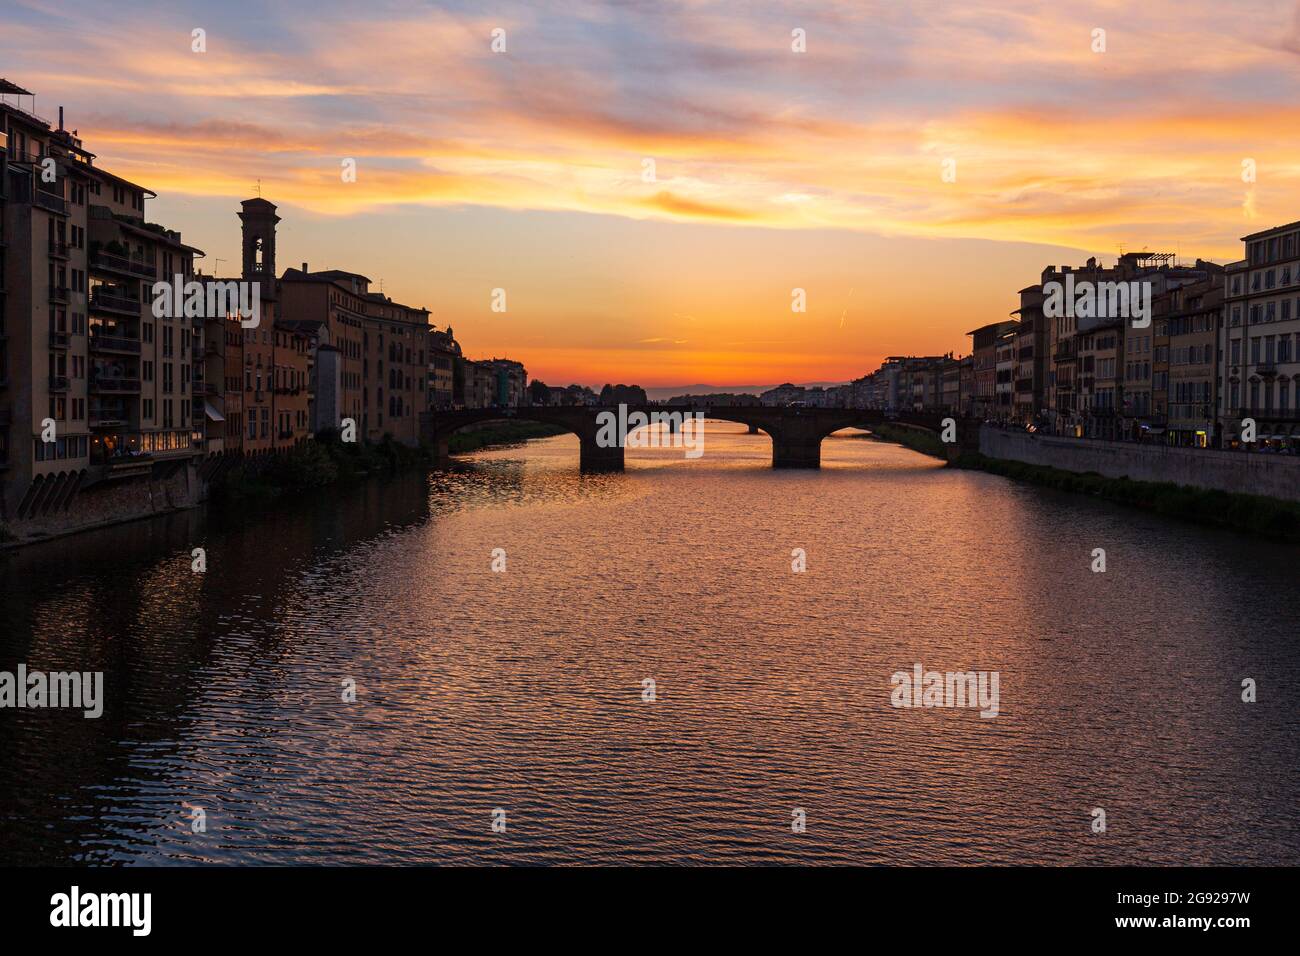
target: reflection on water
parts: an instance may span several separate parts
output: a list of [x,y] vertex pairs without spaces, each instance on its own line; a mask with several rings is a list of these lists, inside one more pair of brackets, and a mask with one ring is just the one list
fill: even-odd
[[[626,474],[580,477],[571,435],[475,455],[453,472],[405,477],[244,513],[188,513],[51,543],[0,560],[0,668],[104,670],[108,695],[103,718],[25,709],[0,711],[0,860],[7,862],[415,862],[1300,863],[1300,736],[1295,733],[1300,575],[1294,549],[970,473],[847,432],[826,441],[821,472],[772,472],[768,437],[710,422],[704,458],[688,462],[674,449],[629,451]],[[971,710],[891,708],[889,675],[919,662],[929,669],[1000,671],[1001,716],[987,721]],[[1240,703],[1241,678],[1259,681],[1259,703]],[[207,573],[190,571],[192,547],[207,549]],[[1091,833],[1092,807],[1106,809],[1108,832]],[[1095,547],[1107,549],[1108,572],[1089,571]],[[807,573],[791,572],[793,548],[806,549]],[[207,832],[190,832],[194,807],[206,811]],[[492,833],[491,812],[507,810],[507,832]],[[794,808],[807,812],[806,833],[790,832]],[[506,573],[490,571],[494,548],[506,551]],[[641,701],[645,677],[656,680],[657,701]],[[341,700],[346,679],[356,681],[357,703]]]

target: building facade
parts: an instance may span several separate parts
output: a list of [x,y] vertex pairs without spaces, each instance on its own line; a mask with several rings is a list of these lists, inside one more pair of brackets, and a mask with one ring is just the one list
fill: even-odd
[[[174,309],[155,315],[153,285],[164,277],[188,281],[200,251],[183,243],[179,234],[146,220],[146,201],[155,194],[100,167],[76,135],[18,105],[0,101],[1,180],[0,227],[0,493],[0,517],[29,517],[68,507],[74,497],[105,483],[143,477],[164,477],[199,454],[192,425],[192,322]],[[2,90],[21,99],[28,92],[6,82]]]
[[1222,363],[1219,386],[1219,417],[1223,446],[1238,447],[1243,434],[1243,423],[1248,419],[1254,422],[1257,447],[1295,446],[1300,438],[1300,396],[1296,393],[1300,371],[1300,221],[1244,236],[1245,258],[1226,267],[1224,315],[1218,343]]

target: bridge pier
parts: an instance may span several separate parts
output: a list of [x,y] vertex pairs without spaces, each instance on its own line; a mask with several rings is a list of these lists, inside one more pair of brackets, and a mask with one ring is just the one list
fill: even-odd
[[759,429],[757,425],[753,424],[749,424],[747,427],[748,431],[746,432],[751,435],[759,433]]
[[773,436],[773,468],[807,468],[816,469],[820,468],[820,458],[821,438],[801,438],[792,441]]
[[580,435],[580,471],[585,472],[622,472],[625,466],[625,450],[623,446],[602,447],[598,444],[594,433],[590,435]]

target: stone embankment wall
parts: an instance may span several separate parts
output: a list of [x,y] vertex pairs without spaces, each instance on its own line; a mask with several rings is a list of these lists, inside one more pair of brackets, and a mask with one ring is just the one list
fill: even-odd
[[1095,472],[1106,477],[1155,482],[1168,482],[1200,488],[1300,501],[1300,457],[1270,454],[1169,447],[1165,446],[1036,435],[984,426],[980,431],[979,451],[986,456],[1082,473]]

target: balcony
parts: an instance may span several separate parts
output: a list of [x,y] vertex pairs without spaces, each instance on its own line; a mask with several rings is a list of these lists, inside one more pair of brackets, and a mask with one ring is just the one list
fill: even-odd
[[66,216],[68,212],[67,201],[61,197],[55,196],[40,189],[36,189],[33,194],[33,204],[57,214]]
[[70,336],[68,332],[62,331],[52,331],[49,332],[49,348],[54,349],[65,349],[69,348],[70,342]]
[[281,429],[278,433],[278,438],[281,440],[288,440],[293,438],[295,433],[290,429]]
[[96,334],[92,331],[89,340],[89,347],[93,351],[137,354],[141,353],[141,343],[136,339],[130,337]]
[[90,264],[92,269],[101,269],[143,278],[153,279],[157,278],[157,269],[152,265],[147,263],[141,258],[127,257],[96,249],[90,256]]
[[1300,413],[1292,410],[1261,408],[1242,408],[1235,413],[1235,417],[1242,418],[1252,418],[1258,421],[1266,421],[1270,423],[1300,423]]
[[98,376],[91,379],[89,387],[91,392],[120,394],[139,393],[141,384],[139,379],[129,378],[107,378]]
[[105,292],[101,287],[93,291],[90,300],[90,309],[95,310],[130,314],[134,316],[140,316],[141,301],[119,293]]
[[103,404],[92,404],[88,408],[89,428],[123,428],[129,424],[129,416],[125,405]]
[[51,286],[49,289],[48,298],[49,304],[60,305],[68,305],[69,288],[65,286]]
[[0,428],[8,427],[12,422],[12,410],[8,409],[0,409]]
[[66,242],[50,239],[48,245],[48,253],[51,258],[68,259],[70,255],[70,247]]
[[66,392],[69,388],[69,379],[65,376],[60,376],[52,375],[48,377],[48,387],[50,392]]
[[1255,370],[1258,375],[1265,378],[1274,378],[1277,374],[1277,366],[1275,362],[1262,362],[1255,365]]
[[152,455],[143,451],[143,436],[138,433],[116,433],[92,438],[90,454],[91,464],[104,467],[107,473],[103,477],[122,477],[126,474],[135,473],[147,473],[152,461]]

